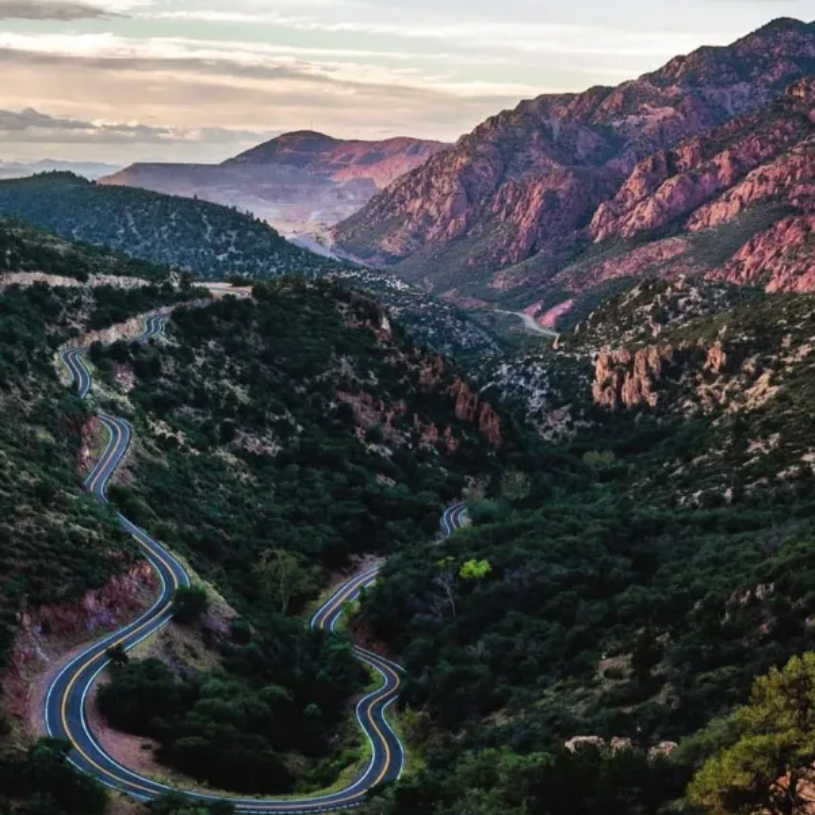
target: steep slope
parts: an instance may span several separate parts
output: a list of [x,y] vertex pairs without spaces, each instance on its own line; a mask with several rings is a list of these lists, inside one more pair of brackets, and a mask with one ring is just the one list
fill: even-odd
[[[176,608],[196,611],[111,668],[98,715],[134,734],[123,762],[159,760],[150,770],[173,785],[167,766],[218,786],[300,792],[323,786],[366,756],[366,745],[344,739],[342,722],[365,679],[354,671],[347,640],[310,632],[295,612],[359,555],[389,556],[380,581],[355,607],[350,631],[359,642],[405,662],[401,690],[403,739],[420,759],[400,781],[376,792],[369,808],[384,815],[563,812],[597,815],[681,811],[685,787],[702,761],[732,736],[721,717],[747,698],[753,676],[813,647],[815,537],[811,408],[815,384],[813,294],[773,293],[712,280],[648,281],[601,307],[516,376],[505,362],[506,387],[523,388],[535,376],[549,388],[537,406],[515,405],[540,420],[564,411],[559,444],[542,445],[511,419],[494,386],[477,390],[449,363],[414,346],[378,305],[332,282],[287,279],[253,287],[252,297],[177,308],[162,339],[89,345],[88,364],[95,367],[90,405],[131,421],[134,439],[109,491],[112,502],[186,560],[208,587],[179,597]],[[150,575],[104,510],[79,495],[78,480],[107,441],[84,403],[62,390],[53,364],[55,350],[92,328],[93,316],[117,303],[125,316],[188,296],[171,285],[110,289],[80,284],[69,288],[8,286],[0,292],[0,404],[5,422],[0,423],[0,605],[11,668],[3,674],[4,706],[18,733],[35,671],[92,627],[112,626],[151,598]],[[104,793],[72,772],[60,745],[42,743],[27,754],[6,738],[0,750],[0,810],[70,815],[103,815]],[[443,541],[434,539],[441,508],[462,495],[470,500],[471,526]]]
[[577,439],[581,450],[606,449],[614,456],[633,455],[641,479],[657,478],[655,489],[683,503],[717,505],[732,502],[734,491],[785,495],[810,482],[815,458],[808,407],[815,389],[815,367],[811,353],[815,343],[815,295],[788,293],[765,294],[760,289],[682,277],[672,282],[651,279],[607,301],[574,329],[561,335],[551,348],[503,363],[487,374],[482,392],[512,404],[546,436]]
[[542,96],[492,118],[461,139],[453,150],[434,156],[426,165],[404,176],[335,230],[337,244],[352,254],[379,263],[393,264],[400,274],[458,298],[470,295],[490,300],[509,292],[528,306],[550,285],[549,279],[585,251],[587,241],[618,234],[602,228],[615,204],[597,210],[620,194],[627,201],[631,194],[623,185],[641,161],[653,161],[657,175],[659,160],[653,154],[771,104],[788,86],[815,68],[815,25],[780,19],[728,47],[700,49],[687,57],[678,57],[660,70],[614,88],[594,88],[580,95]]
[[81,492],[79,471],[97,451],[92,441],[98,425],[90,409],[66,389],[55,365],[55,349],[89,330],[109,328],[143,313],[206,294],[175,290],[165,267],[162,286],[129,276],[133,270],[150,270],[157,283],[159,269],[15,225],[0,222],[0,246],[7,248],[0,276],[0,489],[0,810],[12,812],[44,811],[69,815],[101,814],[106,800],[100,787],[72,772],[62,745],[42,743],[27,749],[30,723],[37,717],[34,678],[70,647],[127,621],[148,607],[156,587],[149,568],[111,514]]
[[[590,470],[588,484],[566,474],[507,471],[488,498],[469,503],[473,526],[441,544],[413,547],[392,558],[363,605],[360,628],[400,648],[407,671],[405,693],[413,736],[432,757],[414,776],[381,796],[376,811],[396,815],[432,810],[458,815],[469,813],[579,812],[588,814],[683,811],[686,786],[705,758],[736,739],[723,717],[748,699],[753,678],[813,648],[815,556],[815,453],[810,408],[815,390],[815,295],[765,292],[699,279],[673,282],[649,281],[607,303],[547,351],[505,367],[482,393],[497,399],[499,386],[521,398],[518,406],[552,434],[557,427],[565,448]],[[729,792],[730,772],[718,786]]]
[[[42,744],[29,756],[17,750],[41,714],[35,678],[56,666],[74,644],[135,617],[150,603],[156,586],[149,569],[109,512],[81,492],[80,482],[108,441],[94,413],[101,406],[128,417],[136,431],[131,451],[109,494],[122,508],[191,560],[207,580],[210,609],[198,623],[172,626],[156,646],[170,667],[136,659],[116,677],[109,698],[125,683],[124,702],[114,704],[116,723],[129,722],[141,734],[136,751],[143,756],[146,723],[159,721],[165,762],[203,779],[241,790],[319,789],[365,758],[365,744],[344,737],[349,696],[364,684],[345,643],[313,631],[293,614],[354,556],[380,554],[435,533],[441,508],[461,491],[466,476],[497,469],[505,446],[518,444],[513,427],[479,397],[451,364],[412,345],[378,305],[333,283],[294,282],[254,288],[254,300],[225,300],[178,310],[167,340],[130,344],[143,327],[134,315],[201,297],[200,291],[172,287],[167,268],[162,286],[114,276],[128,269],[128,261],[85,248],[12,224],[11,235],[26,235],[0,279],[0,493],[0,680],[3,690],[0,736],[0,810],[36,798],[41,811],[73,815],[102,813],[102,790],[71,774],[62,746]],[[82,342],[98,367],[89,405],[68,392],[55,364],[56,349]],[[37,267],[37,236],[76,259],[78,269],[59,268],[71,286],[50,287]],[[280,552],[293,567],[291,589],[282,608],[272,570]],[[84,270],[100,264],[116,286],[81,281]],[[216,589],[228,596],[237,611],[225,611]],[[96,332],[121,320],[115,333]],[[89,340],[117,338],[109,347]]]
[[587,231],[594,244],[581,259],[551,276],[536,275],[534,259],[507,274],[527,272],[530,278],[550,288],[535,310],[543,310],[558,299],[584,297],[587,290],[650,275],[669,277],[697,274],[741,284],[764,286],[768,291],[809,291],[813,286],[814,247],[810,239],[815,188],[812,159],[815,142],[815,80],[810,78],[794,83],[782,99],[757,114],[741,117],[707,134],[684,141],[671,150],[658,152],[639,163],[615,197],[598,208]]
[[[190,561],[198,574],[214,583],[257,630],[219,636],[224,671],[245,705],[266,704],[268,712],[246,718],[236,702],[232,714],[213,708],[211,698],[227,701],[230,692],[207,693],[206,684],[224,680],[215,672],[195,678],[202,702],[165,710],[164,723],[150,723],[149,665],[132,667],[132,677],[113,677],[124,700],[131,682],[138,685],[131,703],[144,714],[120,715],[115,704],[105,709],[110,719],[135,734],[156,737],[162,746],[156,758],[194,777],[236,792],[280,793],[326,786],[359,757],[353,751],[339,750],[335,734],[357,680],[347,649],[290,616],[339,570],[350,569],[356,559],[383,555],[436,533],[441,509],[461,490],[465,477],[497,469],[502,448],[515,439],[514,429],[446,363],[404,342],[376,304],[329,282],[256,285],[251,299],[225,299],[204,307],[175,311],[165,340],[149,345],[92,346],[89,356],[105,376],[105,413],[128,417],[136,438],[127,468],[108,493],[139,527],[160,531],[162,540]],[[232,728],[221,731],[215,726],[227,715]],[[282,561],[287,574],[275,571]]]
[[0,217],[0,275],[8,282],[38,273],[53,277],[61,277],[84,282],[91,280],[97,283],[104,283],[108,277],[119,278],[122,285],[127,285],[129,280],[136,282],[145,280],[164,281],[169,273],[167,267],[152,263],[88,244],[78,244],[15,220]]
[[175,164],[135,164],[100,180],[100,184],[136,187],[171,194],[198,198],[248,211],[270,223],[285,233],[313,230],[320,231],[359,210],[377,191],[448,146],[441,143],[407,138],[396,138],[383,141],[346,141],[311,132],[298,132],[283,135],[243,153],[219,165]]

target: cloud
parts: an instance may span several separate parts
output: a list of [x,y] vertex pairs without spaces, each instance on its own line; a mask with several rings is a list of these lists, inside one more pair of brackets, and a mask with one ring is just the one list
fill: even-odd
[[443,94],[454,99],[493,96],[502,98],[532,96],[545,92],[547,88],[515,82],[460,78],[445,65],[431,71],[412,66],[387,66],[362,57],[343,59],[336,58],[308,59],[307,53],[264,43],[228,41],[223,42],[174,37],[165,37],[140,40],[119,37],[111,34],[33,35],[0,31],[0,63],[28,63],[32,68],[62,65],[115,73],[172,74],[238,86],[254,83],[280,83],[286,80],[308,85],[320,85],[334,94],[350,94],[368,89],[378,89],[383,92]]
[[66,0],[0,0],[0,19],[50,20],[63,21],[73,21],[83,19],[106,18],[118,15],[94,5]]
[[263,24],[306,33],[319,32],[334,35],[362,35],[375,40],[383,37],[430,43],[442,42],[462,48],[495,51],[581,56],[602,54],[614,56],[666,57],[697,46],[702,39],[698,33],[661,30],[638,31],[590,25],[563,24],[527,21],[504,21],[472,19],[413,19],[397,22],[386,22],[378,15],[332,20],[322,16],[286,13],[268,7],[262,10],[220,10],[190,9],[170,11],[147,11],[140,15],[146,19],[214,23],[248,23]]
[[130,38],[108,32],[76,33],[0,31],[0,70],[4,78],[4,112],[0,112],[1,157],[81,157],[122,162],[140,160],[219,161],[284,131],[313,127],[341,137],[379,138],[383,127],[395,133],[453,140],[502,107],[513,107],[521,96],[532,96],[546,88],[520,84],[509,79],[463,75],[443,61],[378,63],[362,48],[354,54],[330,47],[300,48],[263,42],[222,42],[180,37]]
[[31,108],[26,108],[18,112],[0,109],[0,142],[15,143],[23,140],[28,143],[79,144],[125,144],[134,142],[144,144],[169,144],[184,143],[193,145],[199,142],[222,145],[257,143],[272,137],[275,133],[214,127],[206,128],[181,128],[132,123],[79,120],[65,117],[55,117]]

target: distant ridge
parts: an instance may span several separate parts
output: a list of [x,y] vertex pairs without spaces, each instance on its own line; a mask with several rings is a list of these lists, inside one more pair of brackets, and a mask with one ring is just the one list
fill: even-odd
[[251,212],[286,233],[323,230],[361,208],[377,191],[449,146],[439,142],[400,137],[379,141],[342,140],[311,131],[299,131],[276,137],[218,165],[188,164],[137,163],[99,180],[101,184],[134,187],[207,200]]

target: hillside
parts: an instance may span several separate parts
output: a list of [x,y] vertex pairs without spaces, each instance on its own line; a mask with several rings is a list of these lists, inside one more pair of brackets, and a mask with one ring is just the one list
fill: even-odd
[[104,187],[67,173],[46,173],[27,179],[0,181],[0,213],[17,217],[52,231],[70,240],[100,245],[154,262],[193,272],[201,279],[222,279],[227,276],[272,277],[292,273],[308,276],[320,274],[336,266],[332,262],[293,246],[271,228],[252,217],[210,203],[122,187]]
[[487,360],[500,357],[503,351],[503,343],[492,331],[482,326],[453,304],[429,294],[420,288],[409,284],[393,273],[361,267],[347,267],[340,270],[327,273],[326,277],[365,294],[386,308],[390,316],[401,324],[415,341],[461,363],[468,370],[477,369]]
[[[501,364],[481,393],[529,418],[590,470],[589,480],[507,470],[489,498],[469,504],[474,525],[440,545],[407,549],[389,560],[384,578],[364,602],[359,626],[402,653],[409,674],[403,700],[410,706],[412,734],[425,761],[416,776],[379,797],[377,812],[402,815],[435,807],[451,815],[478,812],[654,813],[686,809],[685,787],[707,758],[739,739],[728,711],[747,699],[754,677],[813,647],[811,581],[815,551],[813,446],[810,409],[815,384],[813,294],[769,294],[717,282],[684,280],[676,282],[649,281],[609,301],[545,352]],[[723,797],[731,787],[731,775],[712,783]]]
[[[107,441],[94,411],[101,406],[131,420],[137,437],[119,483],[109,489],[114,502],[189,559],[208,586],[210,610],[199,627],[171,626],[152,651],[176,666],[177,674],[146,659],[133,660],[105,693],[112,699],[126,681],[126,702],[101,703],[114,725],[148,736],[163,693],[171,697],[174,717],[162,724],[160,760],[179,771],[228,789],[261,792],[320,789],[362,760],[364,746],[347,718],[350,698],[365,682],[345,643],[309,630],[295,614],[338,570],[351,567],[351,558],[379,555],[436,532],[440,510],[461,491],[466,474],[494,469],[516,431],[448,363],[413,346],[375,303],[330,282],[256,286],[254,300],[229,299],[177,310],[166,339],[139,346],[122,339],[109,346],[90,344],[98,387],[87,404],[66,390],[54,351],[82,339],[132,337],[142,329],[133,316],[203,297],[199,290],[171,286],[168,268],[161,287],[126,276],[130,261],[19,226],[0,224],[0,237],[25,236],[0,282],[0,407],[6,420],[0,433],[0,496],[4,503],[0,533],[0,687],[0,810],[8,794],[59,815],[93,815],[105,807],[102,789],[69,772],[62,749],[44,742],[23,753],[39,715],[36,680],[80,641],[128,621],[148,605],[157,586],[133,542],[119,531],[114,517],[78,488]],[[296,568],[296,585],[283,612],[261,568],[272,552],[285,552]],[[57,275],[31,271],[55,245],[66,260]],[[228,732],[212,728],[223,723],[222,703],[234,706]],[[84,271],[103,267],[111,286]],[[190,728],[203,728],[193,748]],[[252,709],[251,723],[239,712]],[[47,284],[65,278],[64,288]]]
[[120,284],[127,285],[127,279],[159,282],[164,281],[170,273],[167,267],[152,263],[88,244],[79,244],[13,219],[0,217],[0,276],[7,277],[38,273],[85,282],[92,279],[97,282],[105,282],[108,277],[120,278]]
[[[154,264],[166,263],[201,280],[243,279],[268,281],[288,274],[306,278],[328,275],[380,301],[425,346],[462,359],[496,355],[501,350],[494,336],[451,305],[403,282],[393,274],[362,269],[325,258],[291,244],[266,225],[223,206],[138,190],[98,186],[68,174],[45,174],[28,179],[0,183],[0,213],[20,217],[73,241],[80,240],[152,262],[145,263],[119,256],[114,264],[125,273],[153,279],[163,277],[167,272]],[[21,240],[29,246],[26,269],[45,271],[67,270],[71,274],[105,274],[104,261],[111,253],[85,246],[80,259],[74,258],[66,241],[19,224],[15,233],[4,232],[13,264],[19,263],[14,249]],[[88,262],[93,256],[100,257],[93,267]]]
[[322,231],[363,207],[376,192],[447,147],[441,143],[407,138],[397,138],[380,141],[352,141],[335,139],[321,134],[304,131],[282,135],[218,165],[181,164],[135,164],[100,180],[103,185],[134,187],[209,201],[250,212],[287,234],[305,231]]
[[[791,20],[779,20],[725,48],[703,48],[686,57],[678,57],[658,71],[614,88],[593,88],[580,95],[541,96],[490,119],[446,151],[392,185],[334,231],[337,245],[354,256],[393,267],[398,274],[458,301],[504,302],[542,316],[562,302],[561,313],[595,293],[601,298],[611,284],[654,272],[724,269],[720,275],[729,279],[776,274],[787,288],[807,264],[801,257],[783,269],[765,271],[782,236],[800,245],[808,231],[806,218],[791,223],[781,220],[788,214],[806,214],[808,139],[812,132],[812,82],[799,82],[815,67],[815,26]],[[743,268],[747,254],[761,257]],[[747,242],[766,229],[752,248]],[[766,174],[770,188],[759,189]]]
[[[813,647],[815,519],[810,408],[815,380],[815,294],[769,293],[716,280],[647,281],[605,303],[578,326],[538,353],[487,365],[475,385],[450,361],[418,347],[383,307],[334,280],[285,279],[255,284],[250,298],[207,302],[198,291],[116,277],[128,261],[29,230],[24,237],[80,259],[70,286],[50,287],[31,274],[0,288],[0,409],[0,506],[2,721],[0,732],[0,808],[32,815],[103,815],[105,792],[70,769],[61,746],[33,740],[43,673],[56,670],[74,645],[136,617],[156,593],[153,573],[107,512],[78,488],[107,443],[96,411],[128,420],[134,441],[108,489],[111,502],[187,562],[198,583],[176,605],[189,611],[106,672],[90,718],[120,762],[173,785],[204,784],[216,793],[307,793],[341,782],[367,757],[351,704],[366,687],[347,640],[307,628],[310,604],[343,573],[387,558],[380,581],[349,607],[349,633],[357,642],[405,663],[397,721],[411,761],[402,780],[378,791],[367,807],[381,815],[556,812],[657,814],[682,807],[688,784],[703,762],[738,736],[724,717],[747,698],[754,677]],[[88,402],[69,393],[54,364],[58,348],[83,340],[94,383]],[[436,537],[441,511],[464,497],[473,523],[444,541]],[[133,344],[143,324],[133,316],[172,308],[164,336]],[[114,286],[80,278],[101,257]]]
[[378,190],[386,187],[400,176],[414,169],[436,154],[445,150],[450,146],[441,142],[403,137],[398,137],[380,141],[342,140],[311,131],[286,133],[224,162],[226,167],[251,165],[255,168],[272,165],[295,167],[315,176],[339,182],[369,179]]
[[[162,746],[158,760],[219,788],[254,793],[303,791],[336,781],[323,766],[330,761],[336,775],[355,756],[339,753],[333,733],[343,721],[356,673],[333,644],[331,657],[317,648],[326,640],[285,615],[315,597],[334,572],[352,568],[354,558],[380,556],[435,533],[441,509],[461,488],[465,474],[496,468],[499,452],[513,437],[513,429],[444,362],[407,345],[376,304],[328,283],[290,283],[255,286],[253,300],[226,299],[204,308],[176,310],[166,340],[151,346],[92,347],[90,355],[102,375],[106,411],[129,419],[138,439],[124,476],[110,487],[110,495],[140,527],[161,530],[162,541],[187,558],[201,577],[215,583],[233,607],[260,629],[245,650],[221,635],[225,668],[248,705],[271,680],[290,695],[292,704],[265,722],[248,724],[236,715],[237,734],[218,736],[201,718],[221,716],[195,708],[184,723],[175,712],[164,727],[141,725],[146,716],[110,714],[113,721],[137,734],[157,737]],[[281,552],[292,560],[300,574],[290,597],[283,606],[261,566]],[[275,753],[236,760],[254,741]],[[191,732],[203,741],[193,749],[187,742]],[[137,707],[151,702],[146,694],[130,703]]]
[[[80,490],[80,471],[90,454],[83,441],[98,425],[91,409],[67,390],[55,362],[55,350],[90,330],[108,329],[140,314],[206,296],[206,292],[174,289],[168,270],[116,256],[99,249],[66,242],[42,232],[1,221],[0,243],[5,249],[0,279],[0,491],[0,810],[18,812],[43,811],[84,815],[101,812],[105,794],[92,782],[69,771],[63,748],[43,742],[33,746],[26,730],[35,677],[65,650],[140,613],[150,602],[156,585],[131,539],[121,532],[112,514]],[[10,811],[7,795],[16,802]]]
[[607,447],[611,465],[621,455],[630,457],[629,473],[639,479],[654,478],[654,491],[686,505],[728,504],[736,492],[783,494],[804,488],[811,476],[815,454],[809,429],[809,404],[815,380],[810,351],[815,341],[815,294],[763,293],[759,289],[688,278],[671,282],[650,280],[606,302],[573,330],[562,334],[550,349],[502,363],[486,375],[486,392],[511,403],[546,436],[572,439],[578,452]]

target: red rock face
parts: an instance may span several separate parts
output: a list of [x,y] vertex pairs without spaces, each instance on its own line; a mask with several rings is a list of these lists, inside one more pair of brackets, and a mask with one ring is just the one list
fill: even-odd
[[[758,168],[763,170],[755,174],[763,182],[765,194],[778,187],[779,172],[765,180],[765,165],[776,160],[812,133],[811,106],[806,96],[799,95],[800,83],[779,103],[768,111],[740,118],[705,135],[684,141],[673,150],[658,152],[639,163],[613,199],[600,205],[593,217],[589,232],[595,242],[616,238],[629,239],[664,226],[679,217],[695,212],[690,221],[692,230],[714,226],[731,218],[758,199],[760,193],[750,187],[756,185],[756,178],[744,183],[747,190],[730,191]],[[724,193],[730,197],[730,206],[726,206],[727,216],[711,202]]]
[[710,273],[709,277],[739,284],[762,285],[770,292],[779,291],[807,292],[815,290],[815,214],[785,217],[769,229],[755,236],[724,266]]
[[673,348],[668,345],[655,345],[638,350],[633,354],[625,348],[599,354],[596,363],[592,393],[595,403],[613,409],[619,406],[633,407],[644,403],[652,407],[659,401],[656,386],[660,379],[664,365],[673,359]]
[[[659,71],[613,88],[594,88],[581,95],[540,96],[488,120],[446,152],[439,153],[380,193],[361,211],[335,228],[336,242],[351,253],[375,263],[394,264],[405,277],[424,280],[440,293],[454,290],[446,281],[476,279],[498,290],[539,285],[544,289],[586,239],[599,243],[637,239],[687,218],[684,229],[699,230],[736,216],[762,195],[769,198],[771,186],[758,175],[767,164],[781,159],[815,131],[815,83],[802,80],[815,58],[815,26],[782,19],[726,48],[703,48],[686,57],[677,57]],[[811,196],[808,178],[813,163],[802,153],[796,166],[801,185],[799,197]],[[515,270],[514,266],[531,258],[540,259],[538,276]],[[628,268],[635,275],[642,269],[633,261]]]
[[688,221],[688,228],[693,232],[724,225],[755,206],[782,200],[792,206],[806,210],[812,209],[815,201],[815,135],[809,135],[771,161],[765,163],[750,172],[746,177],[723,194],[695,211]]
[[484,401],[462,380],[457,378],[449,390],[456,400],[455,409],[455,415],[460,420],[474,423],[495,449],[500,448],[503,442],[501,431],[501,421],[493,406]]
[[23,718],[29,705],[34,678],[75,645],[92,640],[102,632],[115,629],[147,608],[155,598],[158,582],[152,567],[146,562],[138,562],[124,573],[111,579],[101,588],[90,591],[75,601],[23,611],[18,616],[18,630],[11,652],[8,670],[3,674],[2,683],[5,711],[12,716]]

